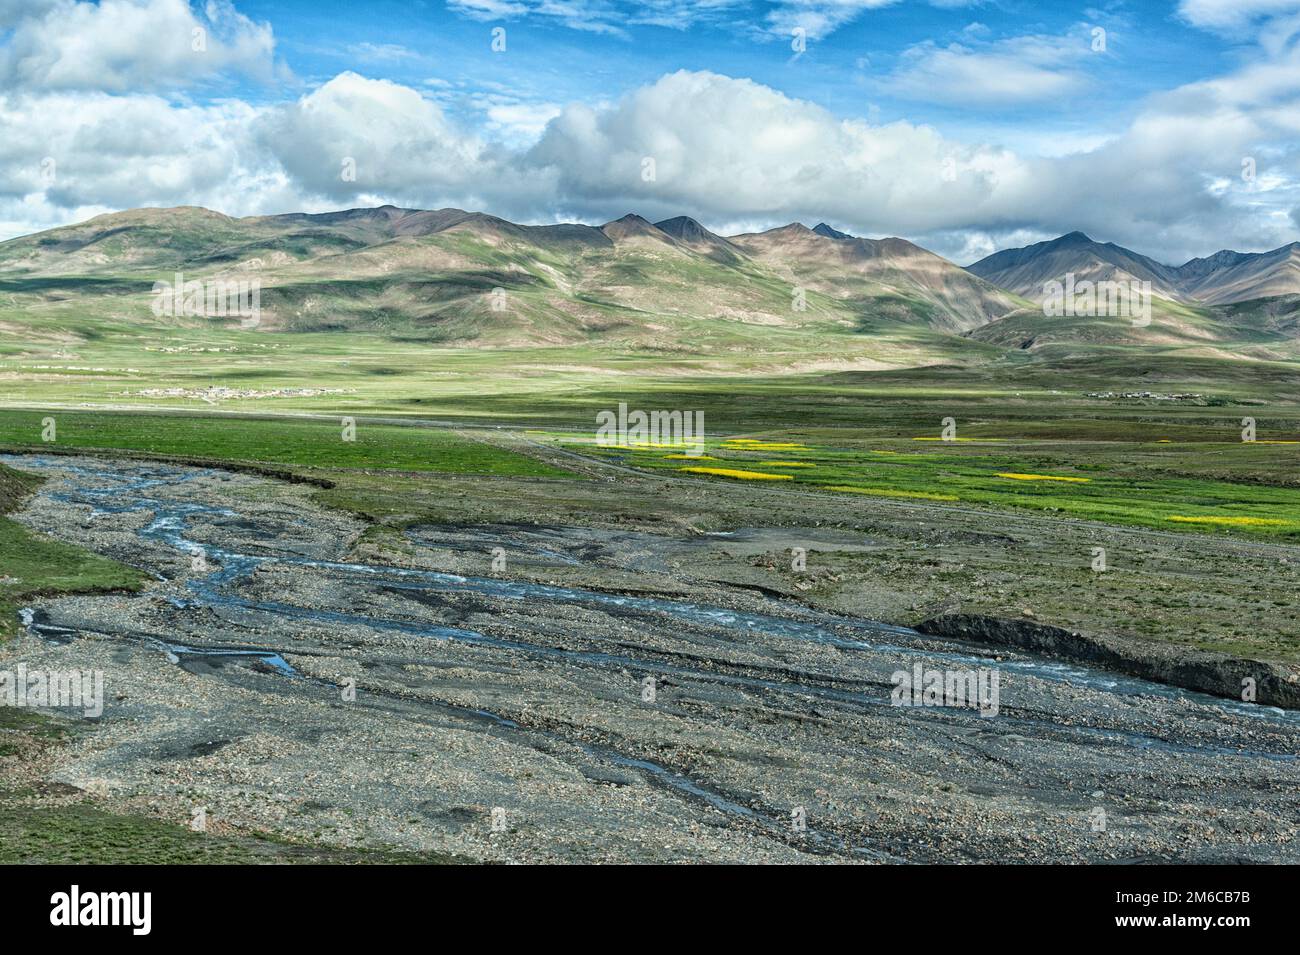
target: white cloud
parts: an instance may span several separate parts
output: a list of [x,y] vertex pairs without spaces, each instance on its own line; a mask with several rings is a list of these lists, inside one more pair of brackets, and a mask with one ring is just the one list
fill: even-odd
[[409,49],[399,44],[361,42],[351,47],[350,52],[359,59],[378,62],[419,59],[420,55]]
[[867,11],[892,6],[901,0],[780,0],[768,15],[767,22],[773,32],[788,36],[797,28],[802,29],[810,40],[824,38],[840,27],[856,19]]
[[[748,0],[448,0],[449,9],[473,19],[484,21],[507,21],[531,17],[554,20],[574,30],[622,34],[626,25],[650,25],[682,30],[702,22],[732,22],[741,25],[747,32],[763,37],[779,36],[790,37],[794,29],[801,28],[808,39],[822,39],[868,11],[896,5],[903,0],[776,0],[760,5]],[[982,0],[929,0],[932,6],[947,8],[974,5]],[[753,10],[762,7],[770,8],[756,21],[750,15]]]
[[623,32],[617,24],[624,19],[617,4],[609,0],[448,0],[448,8],[476,20],[489,21],[511,20],[532,16],[557,20],[571,29],[587,32],[617,34]]
[[523,17],[534,10],[539,5],[530,3],[525,0],[448,0],[448,8],[476,20],[492,20]]
[[[372,80],[347,71],[292,104],[266,113],[258,124],[258,140],[269,154],[275,157],[293,179],[312,192],[343,199],[364,190],[371,193],[410,194],[422,189],[460,188],[480,170],[486,172],[485,145],[473,137],[459,134],[436,104],[413,89],[385,80]],[[349,160],[356,173],[355,180],[343,177],[344,162]]]
[[[73,93],[0,97],[0,222],[52,225],[107,208],[193,203],[242,214],[395,202],[405,206],[477,208],[529,222],[566,214],[597,222],[633,210],[652,218],[687,213],[715,226],[825,220],[861,235],[902,234],[958,256],[974,255],[1004,237],[1055,234],[1076,228],[1173,261],[1227,246],[1253,249],[1294,240],[1288,215],[1300,202],[1298,159],[1285,148],[1255,149],[1260,142],[1292,142],[1299,114],[1275,80],[1253,80],[1249,70],[1154,101],[1124,133],[1097,147],[1061,156],[1025,156],[997,147],[951,141],[929,126],[844,119],[755,82],[709,73],[678,71],[600,107],[572,103],[550,119],[536,144],[523,150],[509,144],[521,127],[542,124],[551,107],[504,100],[487,103],[485,127],[500,127],[492,136],[456,126],[432,99],[407,86],[345,72],[288,105],[255,107],[233,101],[206,107],[172,104],[158,97]],[[1253,187],[1240,179],[1241,158],[1258,154],[1259,177]],[[50,183],[43,178],[45,158],[54,158],[58,176]],[[655,159],[654,180],[642,177],[646,157]],[[342,175],[347,158],[355,161],[355,179]]]
[[51,2],[0,8],[0,25],[8,19],[14,30],[0,51],[0,87],[32,90],[98,90],[118,92],[176,88],[231,72],[266,79],[272,76],[274,42],[270,25],[258,24],[236,11],[228,0],[209,0],[203,16],[197,16],[185,0],[101,0],[99,4],[70,0]]
[[[19,208],[36,221],[74,220],[85,210],[121,209],[144,205],[211,204],[220,209],[235,191],[242,202],[259,191],[270,171],[249,147],[248,130],[258,110],[236,101],[212,106],[176,106],[154,96],[111,96],[100,93],[59,93],[40,96],[0,97],[0,181],[6,185],[0,192],[0,213],[11,219]],[[261,168],[249,168],[250,158]]]
[[552,103],[492,102],[486,105],[486,130],[509,145],[528,145],[536,141],[545,130],[550,121],[561,114],[561,107]]
[[[480,83],[455,122],[438,100],[451,98],[446,81],[427,81],[425,90],[345,72],[290,102],[256,106],[233,99],[200,106],[161,95],[178,85],[218,74],[175,63],[176,49],[158,40],[199,21],[182,0],[107,0],[101,5],[54,0],[24,10],[0,57],[0,113],[0,228],[27,232],[108,209],[148,205],[199,204],[237,215],[389,202],[411,206],[459,205],[530,222],[571,214],[595,222],[634,210],[652,218],[688,213],[717,228],[824,219],[857,234],[901,234],[965,257],[1006,238],[1080,230],[1173,260],[1228,246],[1256,248],[1292,241],[1300,188],[1300,45],[1262,45],[1234,71],[1151,98],[1128,127],[1107,138],[1080,137],[1072,148],[1050,152],[1025,139],[1013,147],[948,138],[928,125],[846,118],[753,81],[707,72],[673,72],[606,103],[559,106]],[[903,90],[916,83],[949,97],[1023,99],[1022,86],[1058,97],[1085,82],[1068,56],[1077,37],[992,40],[972,29],[957,47],[917,46],[888,81]],[[209,5],[202,21],[219,24],[217,70],[271,68],[271,34],[225,5]],[[562,19],[586,11],[618,11],[613,2],[504,1]],[[780,8],[857,15],[864,2],[789,2]],[[653,7],[667,21],[727,4],[690,5],[664,0]],[[1259,174],[1249,183],[1240,176],[1243,158],[1254,159]],[[11,0],[0,0],[0,18],[18,16]],[[654,178],[644,177],[646,158],[654,159]],[[355,162],[355,178],[345,175],[344,160]]]
[[1181,0],[1178,13],[1187,22],[1195,26],[1215,30],[1238,30],[1264,18],[1300,13],[1300,0]]
[[683,30],[701,22],[718,21],[722,16],[750,6],[749,0],[448,0],[448,8],[469,18],[486,22],[515,20],[531,17],[556,21],[571,29],[580,31],[624,35],[627,25],[648,25]]
[[[1246,93],[1275,87],[1234,76],[1214,87],[1156,101],[1122,134],[1091,148],[1052,157],[1018,155],[1006,149],[950,141],[930,127],[901,122],[879,125],[836,118],[820,108],[749,81],[711,74],[679,72],[638,90],[605,107],[570,106],[553,123],[524,161],[548,169],[555,177],[558,204],[593,218],[635,209],[649,216],[687,212],[711,223],[763,218],[768,222],[827,219],[861,234],[901,234],[915,237],[966,229],[1001,236],[1021,229],[1053,234],[1078,229],[1174,260],[1228,245],[1251,249],[1290,241],[1295,237],[1272,210],[1294,206],[1300,175],[1296,157],[1283,148],[1271,149],[1254,186],[1240,179],[1241,160],[1261,143],[1292,142],[1300,114],[1291,100],[1261,104]],[[1209,188],[1212,176],[1234,178],[1233,187],[1218,196]],[[645,157],[655,159],[654,181],[641,177]]]
[[[593,215],[604,209],[641,209],[647,214],[687,212],[708,218],[743,218],[761,210],[770,218],[821,217],[900,229],[936,228],[949,213],[942,206],[978,203],[986,176],[1004,168],[1011,158],[995,150],[969,149],[945,142],[934,130],[905,123],[874,127],[859,121],[841,121],[814,104],[792,99],[754,82],[714,74],[681,71],[639,89],[604,109],[572,105],[554,120],[523,162],[553,172],[562,204]],[[942,183],[948,159],[972,173],[961,183]],[[646,158],[654,159],[653,181],[642,175]],[[935,193],[940,184],[951,186],[941,201]]]
[[47,10],[58,5],[62,0],[0,0],[0,28],[7,28],[12,26],[23,19],[44,14]]
[[644,0],[632,5],[630,23],[661,26],[680,30],[685,29],[701,21],[716,20],[724,14],[730,15],[737,8],[745,5],[744,0]]
[[1086,81],[1081,66],[1090,49],[1086,38],[1071,36],[1021,36],[978,47],[956,44],[940,46],[932,42],[918,44],[905,51],[900,65],[884,83],[891,93],[911,99],[959,104],[1012,105],[1057,98],[1077,93],[1086,87]]
[[413,88],[348,72],[339,75],[292,104],[263,111],[255,121],[255,141],[262,155],[273,160],[300,194],[357,204],[377,197],[400,205],[434,207],[449,205],[510,214],[545,205],[551,189],[546,177],[519,169],[509,148],[453,125],[439,105]]

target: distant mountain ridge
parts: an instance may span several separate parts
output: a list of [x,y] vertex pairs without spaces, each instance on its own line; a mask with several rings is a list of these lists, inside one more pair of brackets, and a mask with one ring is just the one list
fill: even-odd
[[1207,305],[1223,305],[1300,293],[1300,242],[1262,253],[1243,253],[1226,250],[1173,267],[1112,243],[1099,243],[1078,231],[1025,247],[998,251],[967,267],[971,273],[1032,300],[1041,301],[1048,283],[1061,280],[1069,272],[1079,281],[1149,281],[1154,295],[1174,301]]
[[[653,222],[633,212],[599,226],[570,223],[525,226],[489,214],[456,209],[421,210],[386,207],[236,218],[196,207],[128,210],[0,243],[0,285],[10,314],[53,315],[62,308],[148,323],[151,287],[160,279],[257,278],[261,289],[262,329],[277,331],[361,330],[416,341],[501,346],[569,345],[600,341],[683,354],[719,349],[773,356],[797,354],[814,337],[824,352],[866,350],[875,360],[953,354],[987,357],[1012,351],[1074,354],[1095,346],[1139,344],[1206,349],[1252,349],[1261,356],[1289,353],[1300,341],[1300,242],[1266,253],[1221,252],[1174,267],[1078,232],[1019,249],[1002,250],[965,269],[903,238],[862,239],[822,221],[811,229],[797,222],[760,232],[721,236],[686,214]],[[1122,315],[1092,314],[1055,318],[1041,308],[1045,285],[1069,274],[1082,280],[1151,282],[1153,321],[1139,327]]]
[[1187,294],[1201,302],[1212,305],[1227,304],[1300,293],[1300,241],[1263,253],[1241,253],[1225,250],[1205,259],[1193,259],[1178,269],[1179,277]]
[[[660,322],[654,316],[790,328],[812,325],[865,332],[905,327],[943,334],[960,333],[1025,307],[1029,304],[904,239],[862,240],[823,226],[818,232],[796,223],[759,233],[724,238],[687,215],[652,222],[633,212],[604,224],[521,225],[484,213],[455,209],[417,210],[383,206],[323,213],[234,218],[196,207],[131,210],[0,243],[0,279],[137,275],[150,282],[173,271],[254,273],[260,278],[269,327],[300,329],[346,327],[358,322],[402,322],[442,340],[529,343],[580,341],[592,335],[647,337]],[[516,308],[491,311],[485,292],[498,288],[513,295]]]

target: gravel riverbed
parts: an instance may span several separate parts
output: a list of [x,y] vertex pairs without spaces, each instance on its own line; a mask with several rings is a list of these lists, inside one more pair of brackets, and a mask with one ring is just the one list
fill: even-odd
[[[695,579],[682,568],[720,548],[748,558],[777,548],[763,529],[679,536],[537,524],[424,525],[405,533],[403,558],[359,558],[354,547],[366,525],[312,504],[309,488],[231,472],[107,458],[31,457],[8,461],[50,479],[16,518],[40,531],[148,570],[157,581],[137,595],[68,597],[35,602],[26,633],[0,650],[0,667],[103,670],[106,700],[96,726],[61,751],[49,779],[91,792],[108,805],[185,821],[202,808],[212,828],[261,829],[332,844],[442,851],[490,861],[877,862],[1300,861],[1300,717],[989,647],[970,645],[815,609],[755,590]],[[892,706],[893,673],[921,670],[997,672],[997,715],[963,706]],[[810,528],[800,539],[869,552],[871,540]]]

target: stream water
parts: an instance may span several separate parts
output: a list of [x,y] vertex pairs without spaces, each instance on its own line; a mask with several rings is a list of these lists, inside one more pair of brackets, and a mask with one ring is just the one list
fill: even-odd
[[[357,587],[437,594],[474,594],[497,601],[526,603],[530,608],[570,605],[629,615],[659,629],[681,626],[721,631],[739,643],[751,643],[756,636],[826,645],[876,660],[899,662],[917,659],[952,668],[996,667],[1022,677],[1083,688],[1113,698],[1146,697],[1198,708],[1268,724],[1288,732],[1300,726],[1300,714],[1232,701],[1083,667],[1011,653],[993,664],[988,649],[937,642],[905,628],[836,616],[771,599],[772,613],[743,612],[702,602],[601,592],[595,590],[312,557],[274,547],[275,534],[259,535],[254,517],[226,503],[209,504],[168,493],[196,479],[220,473],[197,468],[137,463],[84,465],[57,457],[10,457],[5,462],[26,470],[66,476],[41,492],[60,502],[89,509],[89,521],[111,520],[115,515],[145,515],[136,532],[144,545],[202,559],[199,572],[186,577],[184,597],[172,598],[176,605],[263,615],[273,620],[302,620],[362,627],[492,647],[529,656],[730,686],[761,694],[794,694],[854,707],[889,706],[888,691],[868,692],[831,685],[834,680],[792,680],[786,671],[779,679],[668,662],[627,652],[566,648],[398,615],[384,616],[251,596],[248,585],[261,569],[282,565],[322,574]],[[1138,730],[1086,725],[1085,721],[1056,719],[1050,714],[1014,712],[997,721],[1025,735],[1166,752],[1292,762],[1297,754],[1172,739]],[[256,658],[287,679],[301,679],[281,648],[201,645],[155,636],[147,640],[177,664],[188,657]],[[711,789],[655,762],[604,750],[597,755],[615,764],[643,771],[662,783],[735,816],[753,812]],[[231,549],[197,540],[192,525],[197,522],[239,529],[230,539],[257,540],[257,548]],[[68,629],[46,621],[41,610],[28,608],[23,622],[48,639],[68,639]],[[517,723],[499,714],[474,710],[502,729],[521,731]],[[976,714],[946,708],[941,718],[979,720]],[[425,527],[413,544],[437,540],[437,528]]]

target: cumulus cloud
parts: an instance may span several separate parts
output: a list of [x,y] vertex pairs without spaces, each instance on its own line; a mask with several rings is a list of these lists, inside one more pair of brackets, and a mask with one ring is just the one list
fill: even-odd
[[551,120],[562,113],[561,107],[552,103],[522,102],[503,97],[486,97],[483,105],[486,116],[485,130],[509,144],[525,146],[536,141],[545,130]]
[[[597,222],[633,210],[652,217],[689,213],[714,226],[827,220],[861,235],[897,234],[932,243],[952,255],[969,256],[1008,236],[1055,234],[1077,228],[1174,261],[1226,244],[1252,249],[1294,239],[1285,214],[1297,203],[1295,158],[1284,151],[1262,157],[1256,184],[1240,181],[1241,159],[1253,145],[1295,127],[1296,113],[1274,83],[1238,78],[1188,89],[1153,103],[1123,134],[1088,151],[1052,157],[1023,156],[999,147],[955,142],[929,126],[845,119],[750,80],[681,70],[602,106],[570,104],[549,120],[536,144],[521,150],[456,125],[433,100],[407,86],[345,72],[289,104],[255,107],[235,102],[205,107],[173,105],[158,97],[65,94],[0,98],[0,163],[8,172],[0,199],[0,221],[43,211],[170,204],[205,204],[235,214],[384,202],[429,207],[456,205],[532,222],[565,215]],[[499,106],[498,122],[542,122]],[[58,176],[47,182],[44,160],[54,159]],[[1269,108],[1251,109],[1267,91]]]
[[[227,69],[272,62],[271,34],[224,5],[209,5],[201,18],[182,0],[106,0],[99,6],[67,0],[22,5],[0,0],[0,15],[18,23],[0,50],[0,76],[20,78],[0,87],[0,228],[11,234],[82,218],[109,208],[197,203],[237,215],[395,202],[406,206],[477,208],[526,222],[574,217],[597,222],[634,210],[652,218],[687,213],[720,230],[823,219],[860,235],[900,234],[967,260],[1000,243],[1080,229],[1174,262],[1224,246],[1262,248],[1294,241],[1300,179],[1300,45],[1264,46],[1234,71],[1151,98],[1119,134],[1051,156],[951,138],[925,124],[846,118],[748,79],[695,71],[673,72],[606,102],[557,105],[498,90],[464,98],[467,108],[449,114],[431,92],[347,71],[288,101],[254,105],[234,99],[200,105],[166,97],[178,80],[199,81],[211,74],[176,67],[172,47],[155,39],[199,22],[226,24],[216,39]],[[1059,94],[1085,81],[1050,55],[1075,39],[1028,37],[996,41],[971,30],[960,47],[917,46],[887,82],[937,84],[1007,101],[1025,85]],[[861,13],[864,3],[789,3],[782,8]],[[79,57],[90,35],[103,32],[110,42]],[[143,10],[162,14],[160,20],[137,21]],[[656,8],[669,17],[677,7],[666,0]],[[1241,176],[1246,158],[1259,175]],[[526,6],[533,0],[481,0]]]
[[258,129],[259,141],[295,181],[310,191],[337,198],[347,198],[363,188],[370,192],[398,194],[461,188],[478,174],[488,172],[484,143],[453,128],[440,107],[413,89],[389,81],[369,79],[347,71],[292,104],[264,115]]
[[236,101],[212,106],[177,106],[157,97],[59,93],[36,97],[0,97],[0,218],[13,223],[50,223],[77,220],[100,212],[146,205],[200,204],[222,209],[234,194],[243,204],[275,188],[281,177],[249,147],[249,130],[258,110]]
[[[1087,151],[1052,157],[1021,156],[1002,148],[953,142],[931,127],[902,122],[881,125],[838,119],[819,107],[752,82],[708,73],[678,72],[604,107],[571,106],[555,119],[524,161],[553,173],[559,204],[591,218],[637,208],[647,215],[689,213],[710,222],[828,220],[860,233],[942,237],[946,248],[954,249],[953,229],[997,237],[1030,231],[1055,234],[1079,228],[1172,259],[1204,253],[1209,242],[1228,240],[1244,248],[1289,241],[1276,220],[1255,213],[1261,196],[1239,178],[1242,158],[1259,138],[1280,135],[1277,125],[1295,117],[1290,110],[1266,111],[1264,118],[1229,102],[1208,106],[1205,97],[1154,105],[1121,135]],[[1279,182],[1295,182],[1289,159],[1272,159]],[[1234,180],[1219,193],[1208,188],[1207,173]],[[646,158],[654,160],[654,178],[642,175]]]
[[202,15],[196,14],[185,0],[101,0],[100,4],[72,0],[26,3],[0,5],[0,26],[9,25],[13,32],[0,51],[0,86],[13,90],[94,90],[118,92],[176,88],[231,72],[266,79],[272,76],[274,43],[270,24],[258,24],[234,9],[229,0],[209,0]]
[[[559,203],[591,215],[599,209],[647,209],[654,213],[674,211],[731,220],[763,212],[771,218],[825,217],[869,228],[922,229],[937,227],[953,213],[941,211],[944,205],[978,205],[990,189],[990,177],[1015,175],[1016,160],[1000,150],[963,147],[946,141],[933,129],[902,123],[874,127],[857,120],[840,121],[816,105],[790,98],[761,84],[711,73],[680,71],[637,90],[603,109],[572,105],[550,124],[541,139],[522,162],[554,173]],[[646,176],[647,160],[653,161],[653,177]],[[960,169],[966,176],[947,175]]]
[[43,14],[51,8],[57,6],[62,0],[0,0],[0,28],[7,28],[12,26],[22,19]]
[[294,185],[307,194],[348,203],[373,198],[409,205],[453,205],[510,213],[544,203],[551,190],[545,176],[525,175],[508,148],[454,125],[436,103],[411,87],[345,72],[291,104],[263,111],[255,122],[255,139],[261,153],[274,160]]

